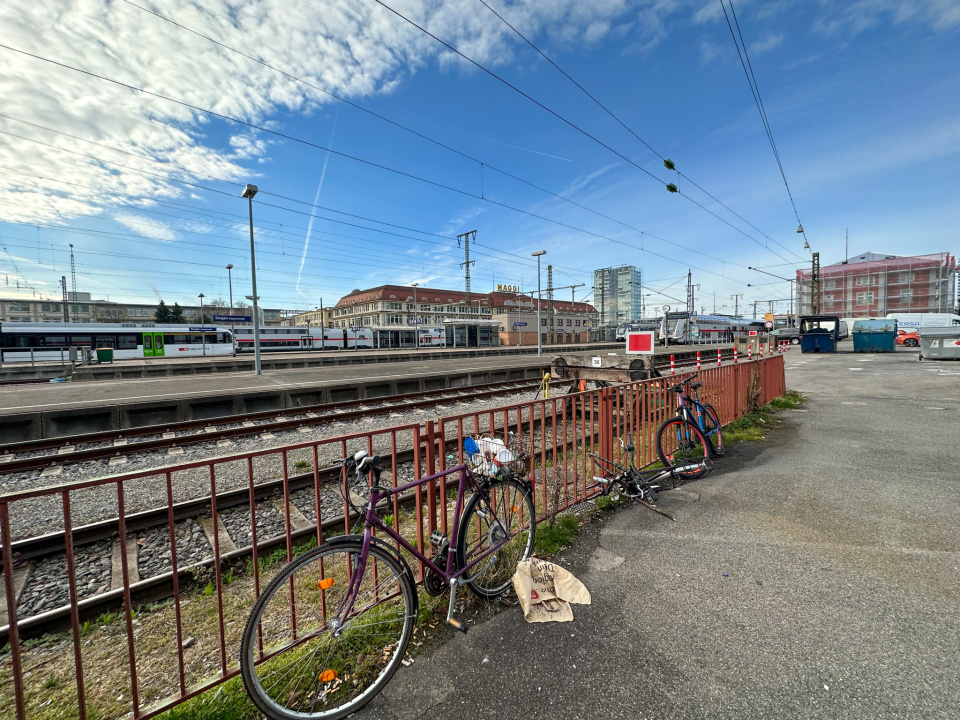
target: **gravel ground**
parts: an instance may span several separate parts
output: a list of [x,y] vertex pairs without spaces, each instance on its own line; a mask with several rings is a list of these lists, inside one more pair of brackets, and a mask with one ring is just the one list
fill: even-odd
[[[48,610],[60,607],[69,603],[68,569],[65,555],[48,557],[34,565],[18,602],[17,613],[20,618],[36,615]],[[75,549],[75,572],[77,596],[81,599],[109,591],[111,584],[111,541],[105,541]]]
[[[172,570],[172,564],[168,528],[164,526],[142,531],[138,537],[138,566],[140,578],[149,578]],[[178,568],[183,568],[213,557],[213,552],[200,525],[193,518],[175,524]]]

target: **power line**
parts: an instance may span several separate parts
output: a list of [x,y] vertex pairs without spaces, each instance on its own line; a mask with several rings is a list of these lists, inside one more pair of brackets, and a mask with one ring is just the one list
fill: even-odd
[[[629,229],[642,235],[647,235],[656,240],[673,245],[689,252],[695,252],[715,260],[719,259],[701,251],[697,251],[675,242],[663,239],[543,187],[453,147],[340,96],[296,75],[270,64],[263,60],[233,47],[223,42],[149,9],[136,4],[130,0],[122,0],[128,4],[172,25],[186,31],[259,64],[291,80],[302,84],[425,140],[478,164],[482,169],[489,169],[553,197]],[[481,191],[480,200],[486,199]]]
[[[454,187],[348,154],[296,137],[207,109],[85,70],[0,43],[0,48],[14,52],[138,92],[181,105],[189,109],[243,125],[317,149],[329,152],[370,166],[477,200],[501,207],[505,209],[608,241],[636,249],[672,262],[689,265],[685,262],[597,233],[481,196]],[[165,176],[113,162],[115,166],[179,183],[232,197],[231,193],[207,188],[188,181]],[[0,133],[69,153],[89,158],[101,162],[105,162],[100,158],[4,131]],[[704,253],[680,246],[687,251],[710,257]],[[321,207],[305,201],[291,200],[313,207]],[[693,266],[700,271],[716,274],[709,270]],[[667,243],[676,244],[661,238],[655,238]],[[657,237],[646,232],[651,237]]]
[[[480,63],[461,52],[448,43],[385,3],[381,0],[373,0],[378,4],[430,37],[457,55],[547,112],[575,130],[603,147],[661,184],[666,188],[668,184],[632,160],[567,119]],[[754,242],[769,250],[765,245],[731,223],[711,212],[710,214]],[[700,203],[695,203],[699,207],[705,209]],[[689,200],[693,200],[688,196],[684,195]]]
[[[569,74],[527,37],[522,33],[484,0],[479,0],[483,5],[544,59],[588,97],[592,101],[631,135],[642,144],[662,161],[667,159],[640,136],[612,111]],[[710,193],[682,172],[677,173],[705,194],[770,241],[775,243],[784,249],[802,258],[801,256],[781,244],[769,236],[723,202]]]
[[[733,5],[732,0],[728,0],[730,7],[730,14],[728,14],[724,1],[720,0],[721,6],[739,57],[746,76],[772,150],[784,183],[798,223],[798,229],[804,237],[805,243],[807,240],[785,173],[760,93],[758,84],[749,57],[746,46]],[[731,14],[733,18],[733,25],[730,19]],[[734,30],[734,23],[736,27],[736,34]],[[736,36],[739,35],[739,44]]]

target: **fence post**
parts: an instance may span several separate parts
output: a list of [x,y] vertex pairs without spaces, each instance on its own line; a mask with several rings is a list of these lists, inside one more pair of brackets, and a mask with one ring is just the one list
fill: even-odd
[[[436,437],[434,421],[428,419],[425,423],[426,453],[426,475],[429,476],[436,473]],[[430,533],[437,529],[437,486],[436,481],[431,481],[427,487],[428,521],[428,529]]]
[[613,389],[609,387],[605,387],[600,390],[599,401],[599,409],[600,413],[599,422],[599,447],[601,457],[607,458],[612,460],[614,456],[615,421],[613,414]]

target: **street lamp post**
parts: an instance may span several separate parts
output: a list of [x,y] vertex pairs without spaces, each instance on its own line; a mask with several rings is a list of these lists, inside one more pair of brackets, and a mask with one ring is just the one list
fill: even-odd
[[251,259],[252,295],[252,305],[254,328],[255,374],[261,375],[260,335],[260,325],[258,311],[258,300],[256,278],[256,268],[252,206],[252,201],[258,190],[258,186],[247,184],[241,196],[248,199]]
[[204,357],[205,355],[205,338],[203,314],[203,300],[205,296],[202,292],[198,296],[200,301],[199,320],[202,344],[202,351]]
[[537,305],[537,324],[538,356],[542,356],[541,307],[541,291],[540,260],[541,256],[545,255],[547,251],[537,251],[530,254],[537,258],[538,270],[538,282]]
[[[229,303],[230,301],[230,315],[233,316],[234,312],[233,308],[232,291],[232,271],[233,265],[229,264],[225,266],[228,271]],[[231,319],[231,329],[233,352],[234,358],[236,355],[235,323],[232,319]]]
[[416,289],[420,283],[412,283],[414,295],[414,321],[415,345],[415,349],[419,350],[419,320],[417,300]]

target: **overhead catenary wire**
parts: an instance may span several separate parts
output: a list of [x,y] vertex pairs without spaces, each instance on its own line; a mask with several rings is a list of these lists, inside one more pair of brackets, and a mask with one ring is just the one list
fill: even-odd
[[[442,183],[434,181],[326,147],[322,145],[210,110],[126,83],[0,43],[0,48],[14,52],[138,92],[180,105],[196,111],[249,127],[374,167],[417,181],[540,220],[625,246],[683,265],[689,265],[689,263],[619,240],[503,203]],[[189,181],[165,176],[111,161],[111,164],[133,171],[162,178],[169,182],[178,182],[189,186],[232,197],[232,193],[211,189]],[[0,133],[59,150],[103,162],[100,158],[1,130]],[[676,244],[648,233],[644,235],[671,244]],[[700,271],[721,276],[721,274],[692,265]],[[704,253],[680,246],[687,251],[710,257]],[[320,207],[306,201],[292,200],[313,207]]]
[[[720,0],[724,15],[749,85],[766,133],[798,224],[798,231],[803,235],[805,242],[807,240],[794,199],[787,180],[781,159],[765,109],[757,82],[734,8],[732,0],[727,0],[730,6],[729,15],[723,0]],[[736,24],[736,34],[733,28]],[[731,15],[734,19],[731,24]]]
[[478,199],[485,200],[486,196],[483,186],[483,170],[489,169],[569,204],[643,235],[649,236],[653,239],[673,245],[689,252],[695,252],[715,260],[713,256],[651,234],[632,225],[580,203],[487,162],[398,122],[323,88],[307,80],[236,48],[152,10],[141,6],[129,0],[122,0],[129,5],[208,41],[222,48],[246,58],[282,75],[291,80],[302,84],[394,126],[473,162],[481,168],[481,192]]
[[[538,46],[484,0],[478,0],[482,4],[545,60],[581,91],[601,109],[637,140],[662,161],[667,160],[664,156],[639,135],[611,110],[584,87],[543,51]],[[697,183],[687,175],[678,170],[678,174],[742,221],[758,232],[764,237],[789,252],[803,259],[801,256],[772,238]]]
[[[603,147],[626,162],[666,187],[667,183],[609,145],[564,117],[474,59],[463,53],[425,28],[385,3],[381,0],[373,1],[430,37],[449,50],[536,105],[586,137]],[[711,212],[710,214],[739,233],[769,251],[769,247],[723,218]],[[701,204],[695,203],[700,209],[706,209]],[[687,195],[680,193],[684,197],[692,201]],[[770,250],[783,259],[780,255]]]

